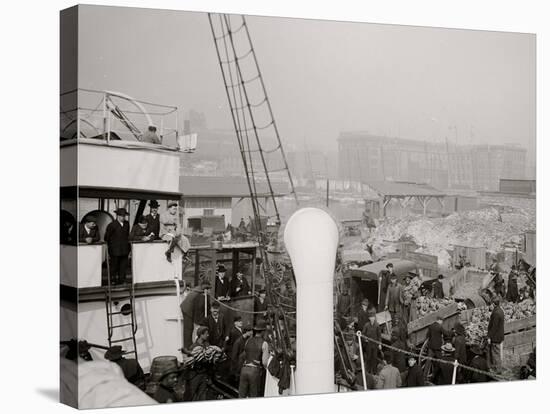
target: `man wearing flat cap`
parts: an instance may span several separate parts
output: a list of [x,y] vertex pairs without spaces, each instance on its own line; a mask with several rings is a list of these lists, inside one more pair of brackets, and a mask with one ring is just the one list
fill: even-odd
[[155,235],[151,232],[148,232],[147,226],[148,226],[146,218],[142,216],[138,221],[138,223],[133,226],[129,236],[129,241],[149,241],[153,239]]
[[79,242],[88,244],[95,243],[99,241],[99,232],[97,227],[95,217],[89,215],[84,218],[83,222],[79,226]]
[[156,200],[150,200],[149,205],[150,210],[149,214],[144,217],[147,221],[147,233],[153,233],[154,235],[153,240],[159,239],[160,229],[160,217],[158,212],[159,204]]
[[179,227],[178,206],[177,201],[170,201],[168,204],[168,210],[160,216],[160,237],[169,243],[169,247],[165,253],[167,259],[170,263],[172,259],[171,256],[176,247],[180,249],[185,256],[190,248],[190,242],[181,232]]
[[111,261],[110,271],[111,275],[111,280],[113,284],[120,284],[125,283],[128,264],[128,256],[130,251],[129,236],[129,224],[125,217],[129,215],[125,208],[118,208],[115,212],[116,216],[116,220],[112,222],[107,226],[104,238],[108,246],[108,251]]

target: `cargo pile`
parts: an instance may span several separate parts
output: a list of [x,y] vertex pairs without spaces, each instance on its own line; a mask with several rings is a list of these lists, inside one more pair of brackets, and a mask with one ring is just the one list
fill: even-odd
[[[450,267],[448,252],[455,245],[462,245],[478,247],[485,247],[491,251],[498,251],[504,242],[520,243],[522,235],[525,231],[532,228],[535,221],[534,208],[527,208],[495,206],[477,210],[453,213],[446,217],[432,218],[411,214],[404,217],[389,217],[381,221],[370,238],[369,244],[374,244],[375,250],[382,240],[412,240],[418,245],[423,247],[421,252],[438,256],[440,266]],[[528,201],[534,204],[533,199]]]
[[418,317],[420,318],[437,311],[455,302],[451,299],[436,299],[429,297],[424,296],[420,296],[416,301],[417,313]]
[[[487,334],[487,330],[491,313],[490,307],[485,306],[483,307],[475,308],[472,310],[470,322],[466,326],[466,339],[468,343],[480,343]],[[526,301],[519,303],[504,303],[501,305],[504,312],[505,319],[505,323],[527,318],[536,314],[536,307],[534,303]]]

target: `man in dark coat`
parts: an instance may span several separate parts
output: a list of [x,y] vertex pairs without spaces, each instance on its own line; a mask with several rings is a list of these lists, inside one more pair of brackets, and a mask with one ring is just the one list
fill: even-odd
[[[404,375],[407,370],[407,358],[406,354],[397,350],[391,350],[391,355],[392,365],[396,367],[402,375],[402,379],[404,379]],[[408,351],[408,348],[406,344],[401,338],[399,329],[395,328],[393,331],[391,336],[392,346],[393,347],[403,351]]]
[[424,374],[421,367],[417,363],[416,357],[409,356],[407,361],[409,369],[408,370],[406,379],[405,384],[406,387],[416,387],[425,385],[424,380]]
[[153,233],[147,233],[147,220],[142,215],[138,221],[138,223],[133,226],[129,236],[129,241],[151,241],[154,237]]
[[128,264],[128,256],[130,252],[129,235],[129,223],[124,219],[128,214],[125,208],[119,208],[115,211],[116,215],[116,220],[112,222],[107,226],[104,238],[107,243],[109,255],[111,259],[111,264],[110,269],[112,284],[120,284],[125,283]]
[[401,311],[403,303],[403,287],[397,281],[397,275],[391,273],[390,280],[390,284],[387,289],[385,304],[385,310],[389,311],[391,315],[392,321],[398,321],[401,317]]
[[88,244],[95,243],[99,241],[99,232],[97,227],[95,218],[91,216],[84,217],[84,223],[80,223],[79,228],[79,242]]
[[379,290],[378,305],[380,312],[384,307],[386,302],[386,298],[387,290],[390,284],[390,278],[393,273],[393,263],[388,263],[385,270],[382,270],[379,274],[378,282],[379,286]]
[[226,274],[226,269],[224,265],[218,265],[216,272],[214,295],[214,297],[217,299],[229,297],[230,289],[230,282]]
[[111,361],[117,364],[122,370],[126,379],[131,383],[139,387],[140,388],[144,388],[144,373],[138,361],[134,359],[128,359],[123,357],[123,353],[121,345],[116,345],[109,348],[106,352],[104,356],[107,360]]
[[[378,350],[381,350],[381,330],[376,320],[376,309],[372,306],[368,311],[368,320],[361,330],[363,335],[367,337],[365,346],[364,347],[364,360],[365,358],[366,371],[371,374],[376,374],[376,372],[378,361]],[[369,338],[378,342],[369,341]]]
[[[484,354],[478,345],[473,345],[470,349],[474,356],[470,362],[469,366],[478,370],[488,372],[488,367],[486,358],[482,355]],[[467,370],[466,373],[466,378],[469,383],[476,383],[487,382],[488,378],[486,374],[481,373],[473,371]]]
[[250,287],[248,281],[244,276],[243,272],[240,270],[236,272],[236,276],[231,279],[230,287],[231,297],[239,297],[244,296],[251,295]]
[[246,342],[252,335],[252,326],[245,326],[242,331],[242,335],[238,337],[232,345],[230,355],[231,360],[230,369],[231,375],[233,380],[238,384],[239,382],[240,371],[244,363],[244,349]]
[[[461,323],[457,321],[454,326],[453,329],[454,336],[453,340],[453,344],[455,348],[455,353],[454,357],[459,363],[463,365],[467,365],[466,335],[465,328]],[[456,383],[463,383],[465,375],[462,368],[460,366],[457,370],[457,374]]]
[[225,343],[226,335],[226,326],[224,316],[223,314],[220,314],[220,305],[217,303],[213,303],[211,307],[210,312],[205,325],[209,328],[209,344],[217,346],[223,349]]
[[[446,332],[445,331],[442,325],[444,320],[440,317],[433,324],[428,327],[426,338],[428,341],[428,357],[441,358],[441,348],[443,344],[443,339]],[[426,363],[426,367],[429,371],[429,366],[433,366],[433,370],[434,374],[438,369],[437,364],[438,363],[427,360]]]
[[267,319],[267,314],[268,304],[267,293],[265,289],[259,289],[258,296],[254,298],[254,324],[260,319]]
[[489,347],[488,362],[489,368],[498,372],[501,367],[501,344],[504,339],[504,313],[500,305],[500,299],[498,296],[493,299],[493,308],[488,325],[487,338]]
[[495,271],[494,275],[493,282],[495,293],[499,295],[503,298],[506,296],[506,292],[505,283],[503,278],[501,274]]
[[507,301],[516,303],[519,299],[518,280],[518,275],[515,264],[513,265],[511,271],[508,276],[508,284],[506,296]]
[[150,212],[149,214],[144,217],[147,221],[147,234],[154,233],[153,240],[159,239],[160,229],[160,220],[158,210],[159,204],[156,199],[149,202]]
[[437,368],[434,367],[434,382],[438,385],[448,385],[452,384],[452,380],[454,369],[453,365],[455,360],[454,355],[455,350],[451,343],[447,343],[441,347],[442,354],[440,358],[444,361],[446,361],[449,363],[440,363],[436,365]]
[[440,274],[439,276],[438,274],[438,279],[432,284],[432,288],[433,298],[438,299],[442,299],[444,298],[444,294],[442,281],[444,277]]
[[225,344],[226,352],[228,353],[232,350],[233,345],[237,340],[243,336],[243,321],[241,315],[236,315],[233,319],[233,325],[226,336],[225,340]]
[[361,305],[358,311],[357,316],[357,329],[362,329],[368,321],[369,320],[369,316],[368,312],[369,308],[369,300],[365,298],[365,299],[362,300]]
[[246,341],[244,349],[244,362],[240,373],[239,390],[239,398],[254,398],[259,396],[263,374],[269,355],[269,347],[267,343],[263,338],[263,331],[266,329],[264,321],[259,321],[258,325],[253,327],[253,336]]
[[337,320],[339,321],[341,329],[344,329],[346,325],[346,318],[350,315],[351,307],[351,296],[349,295],[348,288],[344,286],[340,295],[338,295],[336,308]]

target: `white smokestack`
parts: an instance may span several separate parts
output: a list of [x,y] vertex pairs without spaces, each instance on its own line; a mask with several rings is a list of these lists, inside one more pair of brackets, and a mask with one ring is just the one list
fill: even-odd
[[291,259],[296,279],[297,289],[297,335],[296,394],[304,394],[334,392],[334,336],[333,313],[333,282],[336,253],[338,242],[338,228],[332,217],[326,212],[317,208],[303,208],[294,213],[289,219],[284,232],[284,242]]

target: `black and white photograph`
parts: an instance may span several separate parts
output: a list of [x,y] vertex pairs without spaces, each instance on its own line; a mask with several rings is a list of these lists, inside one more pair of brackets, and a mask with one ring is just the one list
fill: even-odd
[[528,33],[419,26],[110,6],[78,5],[60,11],[59,151],[60,155],[60,402],[85,409],[187,402],[391,390],[390,398],[400,397],[398,388],[452,386],[536,380],[537,335],[536,222],[536,34]]

